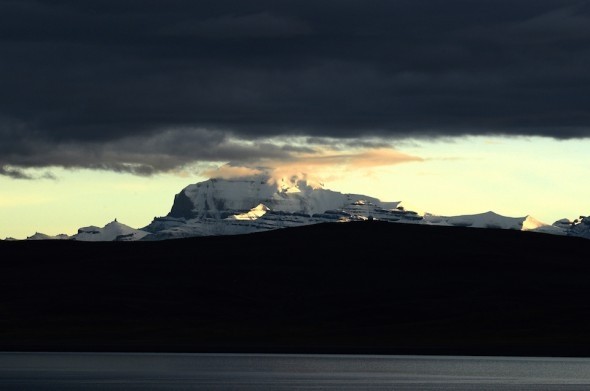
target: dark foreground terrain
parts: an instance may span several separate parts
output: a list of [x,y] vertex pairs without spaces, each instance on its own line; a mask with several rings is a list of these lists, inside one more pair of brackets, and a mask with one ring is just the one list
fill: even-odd
[[154,242],[87,243],[56,241],[30,242],[0,242],[0,351],[126,351],[368,353],[407,354],[590,356],[590,240],[513,231],[423,226],[368,222],[343,224],[326,224],[247,235]]

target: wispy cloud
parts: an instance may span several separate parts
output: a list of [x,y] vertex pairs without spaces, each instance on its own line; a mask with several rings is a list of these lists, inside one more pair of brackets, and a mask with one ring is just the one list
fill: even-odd
[[340,149],[322,148],[318,147],[314,153],[305,153],[293,154],[287,159],[263,159],[241,164],[235,162],[223,165],[218,168],[206,170],[200,174],[210,177],[234,178],[239,177],[249,177],[255,175],[264,175],[275,180],[281,180],[285,178],[304,178],[309,183],[322,183],[339,175],[345,175],[354,171],[362,171],[368,173],[375,168],[413,162],[421,162],[425,160],[420,157],[407,154],[391,148],[357,148],[344,151]]

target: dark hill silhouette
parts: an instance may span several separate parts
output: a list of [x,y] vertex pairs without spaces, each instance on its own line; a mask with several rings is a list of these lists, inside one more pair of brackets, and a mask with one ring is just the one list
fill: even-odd
[[590,240],[515,231],[381,223],[375,222],[322,224],[239,236],[207,237],[154,242],[119,242],[85,243],[69,241],[0,242],[0,350],[85,351],[277,352],[590,356]]

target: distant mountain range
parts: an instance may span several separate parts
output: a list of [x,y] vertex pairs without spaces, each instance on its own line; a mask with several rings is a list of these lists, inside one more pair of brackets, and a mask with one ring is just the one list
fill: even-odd
[[62,235],[53,236],[37,233],[26,239],[31,240],[126,241],[172,239],[185,237],[240,234],[328,222],[344,222],[368,220],[376,220],[399,223],[519,230],[590,238],[590,218],[582,216],[575,220],[561,219],[550,225],[541,222],[531,216],[517,217],[502,216],[491,211],[475,215],[443,216],[427,213],[423,215],[407,210],[397,202],[383,202],[376,198],[360,194],[345,194],[311,185],[304,180],[294,177],[275,181],[263,176],[241,179],[211,179],[188,186],[176,195],[171,210],[167,216],[156,218],[147,226],[137,230],[115,220],[102,227],[91,226],[80,228],[74,236]]

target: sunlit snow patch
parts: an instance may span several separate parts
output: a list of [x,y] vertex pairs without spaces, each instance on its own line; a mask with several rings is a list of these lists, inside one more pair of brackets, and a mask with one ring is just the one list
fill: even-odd
[[245,213],[233,215],[233,216],[228,217],[228,219],[239,220],[255,220],[265,215],[270,209],[263,204],[259,204],[259,205]]

